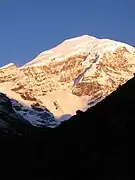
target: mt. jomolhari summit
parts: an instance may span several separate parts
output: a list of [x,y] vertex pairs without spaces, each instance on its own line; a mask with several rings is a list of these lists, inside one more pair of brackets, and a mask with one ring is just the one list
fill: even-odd
[[[51,126],[56,126],[61,120],[65,120],[74,115],[78,109],[84,111],[89,107],[96,104],[99,101],[104,98],[112,92],[117,89],[118,86],[123,84],[132,77],[135,70],[135,50],[133,46],[107,39],[98,39],[94,37],[86,35],[66,40],[62,43],[54,48],[40,53],[36,58],[20,67],[18,67],[12,63],[0,68],[0,90],[8,96],[11,100],[12,105],[17,114],[21,115],[28,121],[34,125]],[[43,112],[36,109],[44,107],[47,110]],[[36,108],[32,108],[34,104]]]
[[[29,164],[29,167],[49,172],[51,169],[53,173],[58,166],[61,170],[61,175],[64,180],[63,172],[69,168],[69,172],[75,172],[74,167],[90,171],[94,173],[100,169],[105,172],[112,173],[113,170],[119,173],[123,170],[127,173],[128,159],[127,151],[128,124],[134,119],[133,112],[133,101],[134,97],[130,98],[130,95],[134,93],[130,88],[130,82],[134,81],[135,65],[135,48],[127,44],[108,39],[100,39],[87,35],[68,39],[59,45],[49,50],[44,51],[38,55],[31,61],[19,67],[11,63],[0,68],[0,125],[1,141],[6,144],[1,151],[6,154],[2,160],[8,164],[12,163],[12,153],[16,153],[16,165],[21,162],[25,163],[25,169]],[[11,148],[10,160],[9,162],[7,148]],[[113,169],[108,167],[114,163]],[[125,120],[129,117],[131,121]],[[130,108],[128,110],[127,103]],[[132,88],[135,86],[134,82]]]

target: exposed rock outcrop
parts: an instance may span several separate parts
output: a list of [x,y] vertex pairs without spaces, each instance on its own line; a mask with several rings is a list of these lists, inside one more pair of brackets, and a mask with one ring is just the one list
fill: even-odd
[[39,102],[33,103],[30,107],[20,103],[16,100],[12,99],[9,99],[5,94],[1,93],[0,94],[0,125],[1,129],[3,128],[10,129],[10,127],[18,127],[19,129],[23,129],[23,125],[24,127],[26,126],[31,124],[31,125],[42,128],[51,127],[51,128],[55,127],[59,125],[59,123],[55,121],[55,119],[52,113],[45,107]]

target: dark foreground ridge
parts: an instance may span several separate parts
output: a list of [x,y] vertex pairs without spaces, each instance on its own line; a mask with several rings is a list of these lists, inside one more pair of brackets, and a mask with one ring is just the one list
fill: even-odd
[[1,122],[8,122],[9,131],[2,128],[0,132],[0,160],[1,166],[6,170],[12,169],[16,175],[19,171],[22,176],[27,172],[32,173],[31,177],[38,173],[38,178],[41,176],[47,179],[65,179],[71,177],[75,177],[77,178],[82,177],[83,179],[93,177],[95,178],[99,176],[103,177],[107,179],[110,177],[120,177],[117,179],[129,179],[134,171],[134,138],[135,130],[134,132],[135,124],[135,78],[131,78],[127,83],[120,87],[114,92],[96,105],[85,112],[78,111],[76,116],[74,116],[69,120],[61,123],[61,125],[54,129],[46,128],[48,129],[35,128],[29,124],[25,124],[20,120],[18,119],[19,125],[14,124],[14,120],[15,116],[10,116],[12,109],[7,103],[5,107],[8,112],[0,110],[0,118]]

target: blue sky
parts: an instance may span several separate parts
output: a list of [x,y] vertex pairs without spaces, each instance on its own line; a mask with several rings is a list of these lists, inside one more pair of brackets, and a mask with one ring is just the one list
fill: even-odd
[[128,43],[135,46],[135,0],[0,0],[0,66],[12,62],[16,63],[17,65],[21,65],[31,60],[39,53],[55,46],[62,42],[64,39],[79,36],[83,34],[87,34],[95,36],[101,38],[108,38]]

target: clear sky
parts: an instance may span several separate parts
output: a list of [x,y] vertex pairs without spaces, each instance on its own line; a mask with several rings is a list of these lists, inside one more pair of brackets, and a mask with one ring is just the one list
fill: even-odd
[[65,39],[87,34],[101,38],[108,38],[128,43],[135,46],[135,0],[0,0],[0,66],[8,63],[13,62],[19,65],[23,64],[31,60],[39,53],[43,51],[51,48],[59,44]]

